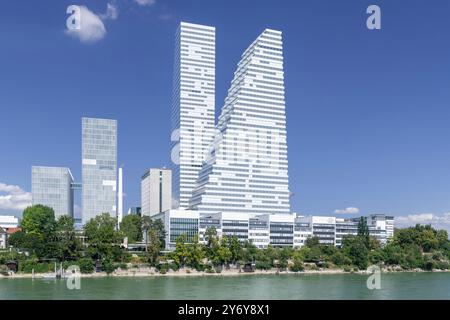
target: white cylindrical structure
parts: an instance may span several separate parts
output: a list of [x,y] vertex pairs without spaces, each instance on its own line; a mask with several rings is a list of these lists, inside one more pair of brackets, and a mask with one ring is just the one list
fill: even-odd
[[122,176],[123,172],[123,168],[119,168],[118,175],[118,207],[117,214],[119,226],[122,221],[123,215],[123,178]]

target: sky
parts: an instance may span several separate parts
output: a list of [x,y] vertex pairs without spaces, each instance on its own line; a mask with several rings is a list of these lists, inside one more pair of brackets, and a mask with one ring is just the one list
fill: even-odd
[[[216,112],[218,116],[241,54],[266,27],[283,31],[289,171],[292,211],[303,214],[353,216],[383,213],[394,215],[399,226],[427,223],[450,230],[450,133],[448,126],[450,115],[450,3],[446,0],[421,1],[353,0],[248,1],[228,0],[81,0],[51,0],[40,2],[22,0],[2,2],[0,13],[0,203],[0,214],[19,214],[31,201],[31,165],[65,166],[70,168],[77,181],[81,181],[81,116],[118,119],[118,160],[124,171],[124,210],[140,204],[140,177],[147,168],[170,166],[170,120],[175,31],[180,21],[216,26]],[[73,4],[83,6],[91,25],[82,33],[68,32],[66,28],[67,7]],[[366,8],[374,3],[381,8],[381,30],[368,30]]]

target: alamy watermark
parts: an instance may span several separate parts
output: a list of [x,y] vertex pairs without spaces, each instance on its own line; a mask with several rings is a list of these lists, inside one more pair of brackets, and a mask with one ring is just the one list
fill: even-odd
[[372,265],[367,268],[367,273],[371,274],[370,275],[366,281],[366,285],[369,290],[372,290],[377,289],[377,290],[381,289],[381,268],[376,265]]
[[72,265],[67,268],[66,273],[67,274],[66,285],[67,289],[72,290],[77,289],[75,290],[80,290],[81,288],[81,278],[80,267],[77,265]]

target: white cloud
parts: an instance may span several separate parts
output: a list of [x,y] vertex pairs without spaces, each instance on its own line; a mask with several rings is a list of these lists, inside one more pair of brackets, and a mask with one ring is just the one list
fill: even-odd
[[18,186],[14,185],[9,185],[4,183],[0,183],[0,209],[5,210],[15,210],[20,211],[31,205],[31,193],[25,191]]
[[100,17],[101,19],[106,20],[108,19],[115,20],[118,18],[119,12],[117,6],[111,3],[107,3],[107,9],[105,14],[101,14]]
[[359,208],[353,207],[348,207],[344,209],[337,209],[333,212],[336,214],[358,214],[360,212]]
[[79,6],[80,10],[80,29],[70,29],[66,30],[66,33],[71,36],[78,39],[82,42],[87,43],[92,43],[102,39],[106,34],[106,29],[101,18],[97,15],[91,11],[85,6]]
[[400,227],[408,227],[413,226],[417,224],[421,224],[424,225],[429,224],[438,229],[445,229],[450,231],[450,213],[437,214],[433,213],[420,213],[416,214],[412,214],[404,216],[395,216],[395,226]]
[[135,0],[135,2],[141,6],[151,6],[155,4],[156,2],[156,0]]

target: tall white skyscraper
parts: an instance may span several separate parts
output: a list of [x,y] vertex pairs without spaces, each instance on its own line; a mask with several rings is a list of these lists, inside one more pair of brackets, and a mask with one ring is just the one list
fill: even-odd
[[117,120],[90,118],[82,118],[82,223],[83,225],[96,216],[106,212],[115,218],[117,211]]
[[198,181],[190,203],[191,209],[198,209],[201,214],[219,212],[236,212],[260,214],[285,214],[290,213],[286,132],[285,99],[282,36],[280,31],[265,29],[243,54],[235,73],[216,128],[218,133],[214,139],[214,146],[200,172]]
[[146,171],[144,175],[141,178],[141,216],[152,216],[171,209],[172,199],[172,173],[170,169],[164,169],[153,168]]
[[215,28],[206,26],[181,22],[176,35],[176,43],[174,73],[174,82],[172,120],[172,161],[176,164],[173,169],[173,190],[174,196],[179,202],[180,208],[187,208],[205,155],[214,135],[215,113]]
[[57,167],[33,166],[32,169],[32,204],[35,205],[40,204],[53,208],[56,219],[63,215],[67,215],[73,218],[74,210],[74,194],[71,185],[73,182],[73,177],[69,168]]

